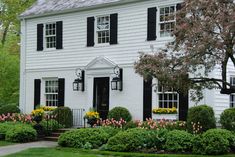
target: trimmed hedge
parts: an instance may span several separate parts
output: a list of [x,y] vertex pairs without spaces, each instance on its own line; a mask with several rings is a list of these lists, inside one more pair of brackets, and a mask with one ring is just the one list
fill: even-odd
[[157,149],[161,149],[165,141],[165,136],[167,132],[167,130],[162,130],[158,131],[154,130],[149,130],[137,128],[133,128],[135,129],[130,129],[125,131],[121,131],[117,134],[109,139],[107,145],[107,150],[113,151],[124,152],[128,152],[139,151],[143,149],[149,149],[153,148]]
[[26,142],[35,141],[37,137],[37,133],[35,129],[33,129],[31,125],[23,124],[20,124],[16,125],[13,126],[12,124],[12,126],[6,133],[6,141],[14,142],[18,142],[22,143]]
[[52,114],[56,116],[56,121],[58,122],[66,128],[68,128],[72,127],[73,123],[73,117],[72,110],[68,107],[59,107],[55,109]]
[[216,122],[214,113],[213,108],[210,107],[206,105],[201,105],[199,106],[191,107],[188,112],[187,121],[187,128],[189,132],[193,133],[193,124],[191,123],[198,124],[199,121],[201,127],[202,127],[200,131],[203,132],[204,132],[210,129],[216,128]]
[[14,105],[4,105],[0,107],[0,115],[4,114],[13,113],[20,113],[20,110],[18,106]]
[[220,122],[222,126],[222,128],[232,131],[235,131],[235,108],[232,108],[224,110],[220,117]]
[[46,133],[52,133],[50,132],[55,131],[61,128],[64,128],[64,126],[60,124],[55,120],[53,119],[51,119],[47,121],[46,120],[42,120],[40,123],[43,128],[44,131],[50,131],[48,132]]
[[108,138],[115,136],[120,130],[121,132],[121,129],[112,127],[107,126],[109,127],[102,127],[98,128],[100,129],[107,133],[108,134]]
[[196,136],[193,140],[193,153],[195,154],[199,154],[216,155],[225,154],[235,147],[235,137],[230,131],[223,129],[211,129],[200,135]]
[[110,135],[106,133],[103,129],[95,128],[86,128],[81,129],[78,129],[67,132],[61,135],[58,140],[58,144],[61,146],[65,147],[82,148],[87,148],[89,145],[89,148],[98,148],[107,142]]
[[108,115],[108,119],[112,119],[112,118],[118,121],[122,118],[123,119],[128,122],[132,120],[132,117],[129,111],[127,111],[129,110],[123,107],[116,107],[114,108],[113,109],[109,111]]
[[193,137],[193,135],[185,131],[179,130],[174,130],[172,131],[171,131],[167,134],[166,139],[165,147],[167,151],[174,152],[190,152],[192,149],[192,141],[191,141]]

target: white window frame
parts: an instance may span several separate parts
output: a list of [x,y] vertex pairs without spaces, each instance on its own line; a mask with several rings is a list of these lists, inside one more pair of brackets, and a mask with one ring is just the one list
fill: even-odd
[[[96,44],[100,46],[110,45],[110,27],[111,23],[110,18],[110,14],[106,14],[104,15],[100,15],[95,17],[95,44]],[[109,30],[105,30],[108,31],[109,31],[109,42],[103,43],[99,43],[98,40],[98,33],[99,31],[97,29],[98,18],[102,18],[103,17],[109,17]]]
[[[229,107],[231,108],[235,108],[235,93],[231,93],[233,94],[230,94],[229,99]],[[235,86],[235,76],[230,76],[230,84],[234,86]],[[231,101],[231,100],[233,96],[233,101]]]
[[163,5],[158,7],[157,16],[157,37],[159,37],[161,39],[171,39],[174,37],[170,35],[171,36],[161,36],[161,24],[168,23],[170,23],[174,22],[176,26],[176,14],[174,18],[174,20],[172,20],[165,22],[166,21],[162,22],[160,20],[160,12],[161,8],[172,7],[173,5],[175,9],[174,13],[175,15],[176,13],[177,9],[177,5],[175,4],[171,4],[167,5]]
[[[57,107],[58,105],[58,95],[59,85],[58,78],[44,78],[43,81],[43,101],[41,102],[44,102],[44,106]],[[46,90],[46,82],[48,81],[57,81],[58,82],[57,86],[58,90],[57,88],[57,93],[51,92],[53,93],[47,93]],[[57,95],[57,101],[56,99],[57,103],[57,104],[53,106],[54,105],[47,105],[47,95]]]
[[[57,25],[56,27],[56,22],[47,22],[49,23],[45,23],[44,26],[44,48],[47,50],[55,50],[56,48],[56,31],[57,27],[56,29]],[[47,32],[46,25],[50,25],[51,24],[55,24],[55,34],[53,35],[46,35],[46,30]],[[52,48],[49,47],[48,49],[47,44],[47,38],[50,37],[55,37],[55,47],[50,47]]]
[[[160,107],[160,102],[161,102],[164,104],[165,101],[167,104],[167,108],[171,108],[176,107],[178,111],[179,107],[179,94],[173,90],[169,91],[160,91],[158,90],[162,87],[158,85],[156,93],[157,95],[157,104],[158,108],[166,108],[165,105],[161,106]],[[174,95],[177,94],[177,98],[176,102],[174,99]],[[160,94],[161,94],[163,95],[163,99],[160,101]],[[166,93],[167,97],[167,100],[164,100],[164,96]],[[172,95],[172,99],[171,100],[169,99],[170,95]],[[172,107],[169,107],[169,104],[172,103]],[[176,106],[173,105],[173,103],[176,103]]]

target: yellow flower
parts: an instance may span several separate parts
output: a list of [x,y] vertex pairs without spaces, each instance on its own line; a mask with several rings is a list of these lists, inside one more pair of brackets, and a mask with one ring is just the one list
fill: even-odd
[[153,113],[158,114],[176,114],[177,112],[177,108],[173,107],[174,108],[156,108],[152,110]]

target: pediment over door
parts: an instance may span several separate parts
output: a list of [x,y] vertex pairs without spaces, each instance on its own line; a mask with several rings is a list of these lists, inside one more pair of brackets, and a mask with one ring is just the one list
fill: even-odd
[[103,69],[110,69],[115,67],[116,66],[118,65],[114,63],[114,62],[103,56],[99,56],[101,57],[98,57],[94,59],[89,63],[87,65],[85,68],[87,70]]

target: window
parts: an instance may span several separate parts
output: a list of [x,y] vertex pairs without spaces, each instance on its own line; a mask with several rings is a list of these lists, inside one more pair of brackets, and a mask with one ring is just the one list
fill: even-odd
[[[235,93],[231,93],[233,94],[230,94],[230,107],[233,108],[235,107]],[[234,86],[235,86],[235,76],[231,77],[230,78],[230,84]]]
[[46,44],[46,48],[56,48],[56,23],[48,23],[50,24],[45,24],[46,27],[44,28],[46,28],[45,31]]
[[46,80],[45,83],[45,94],[46,106],[58,106],[58,80]]
[[172,107],[178,108],[179,104],[179,94],[177,92],[173,91],[173,89],[168,90],[164,90],[164,88],[160,86],[159,85],[157,93],[158,99],[158,104],[159,108],[174,108]]
[[110,41],[110,16],[100,16],[102,17],[97,17],[96,31],[97,33],[97,40],[98,44],[109,43]]
[[176,11],[176,7],[174,4],[173,6],[161,7],[160,10],[159,16],[160,16],[159,20],[160,30],[160,37],[167,37],[171,36],[171,34],[174,30],[176,21],[176,17],[175,15]]

